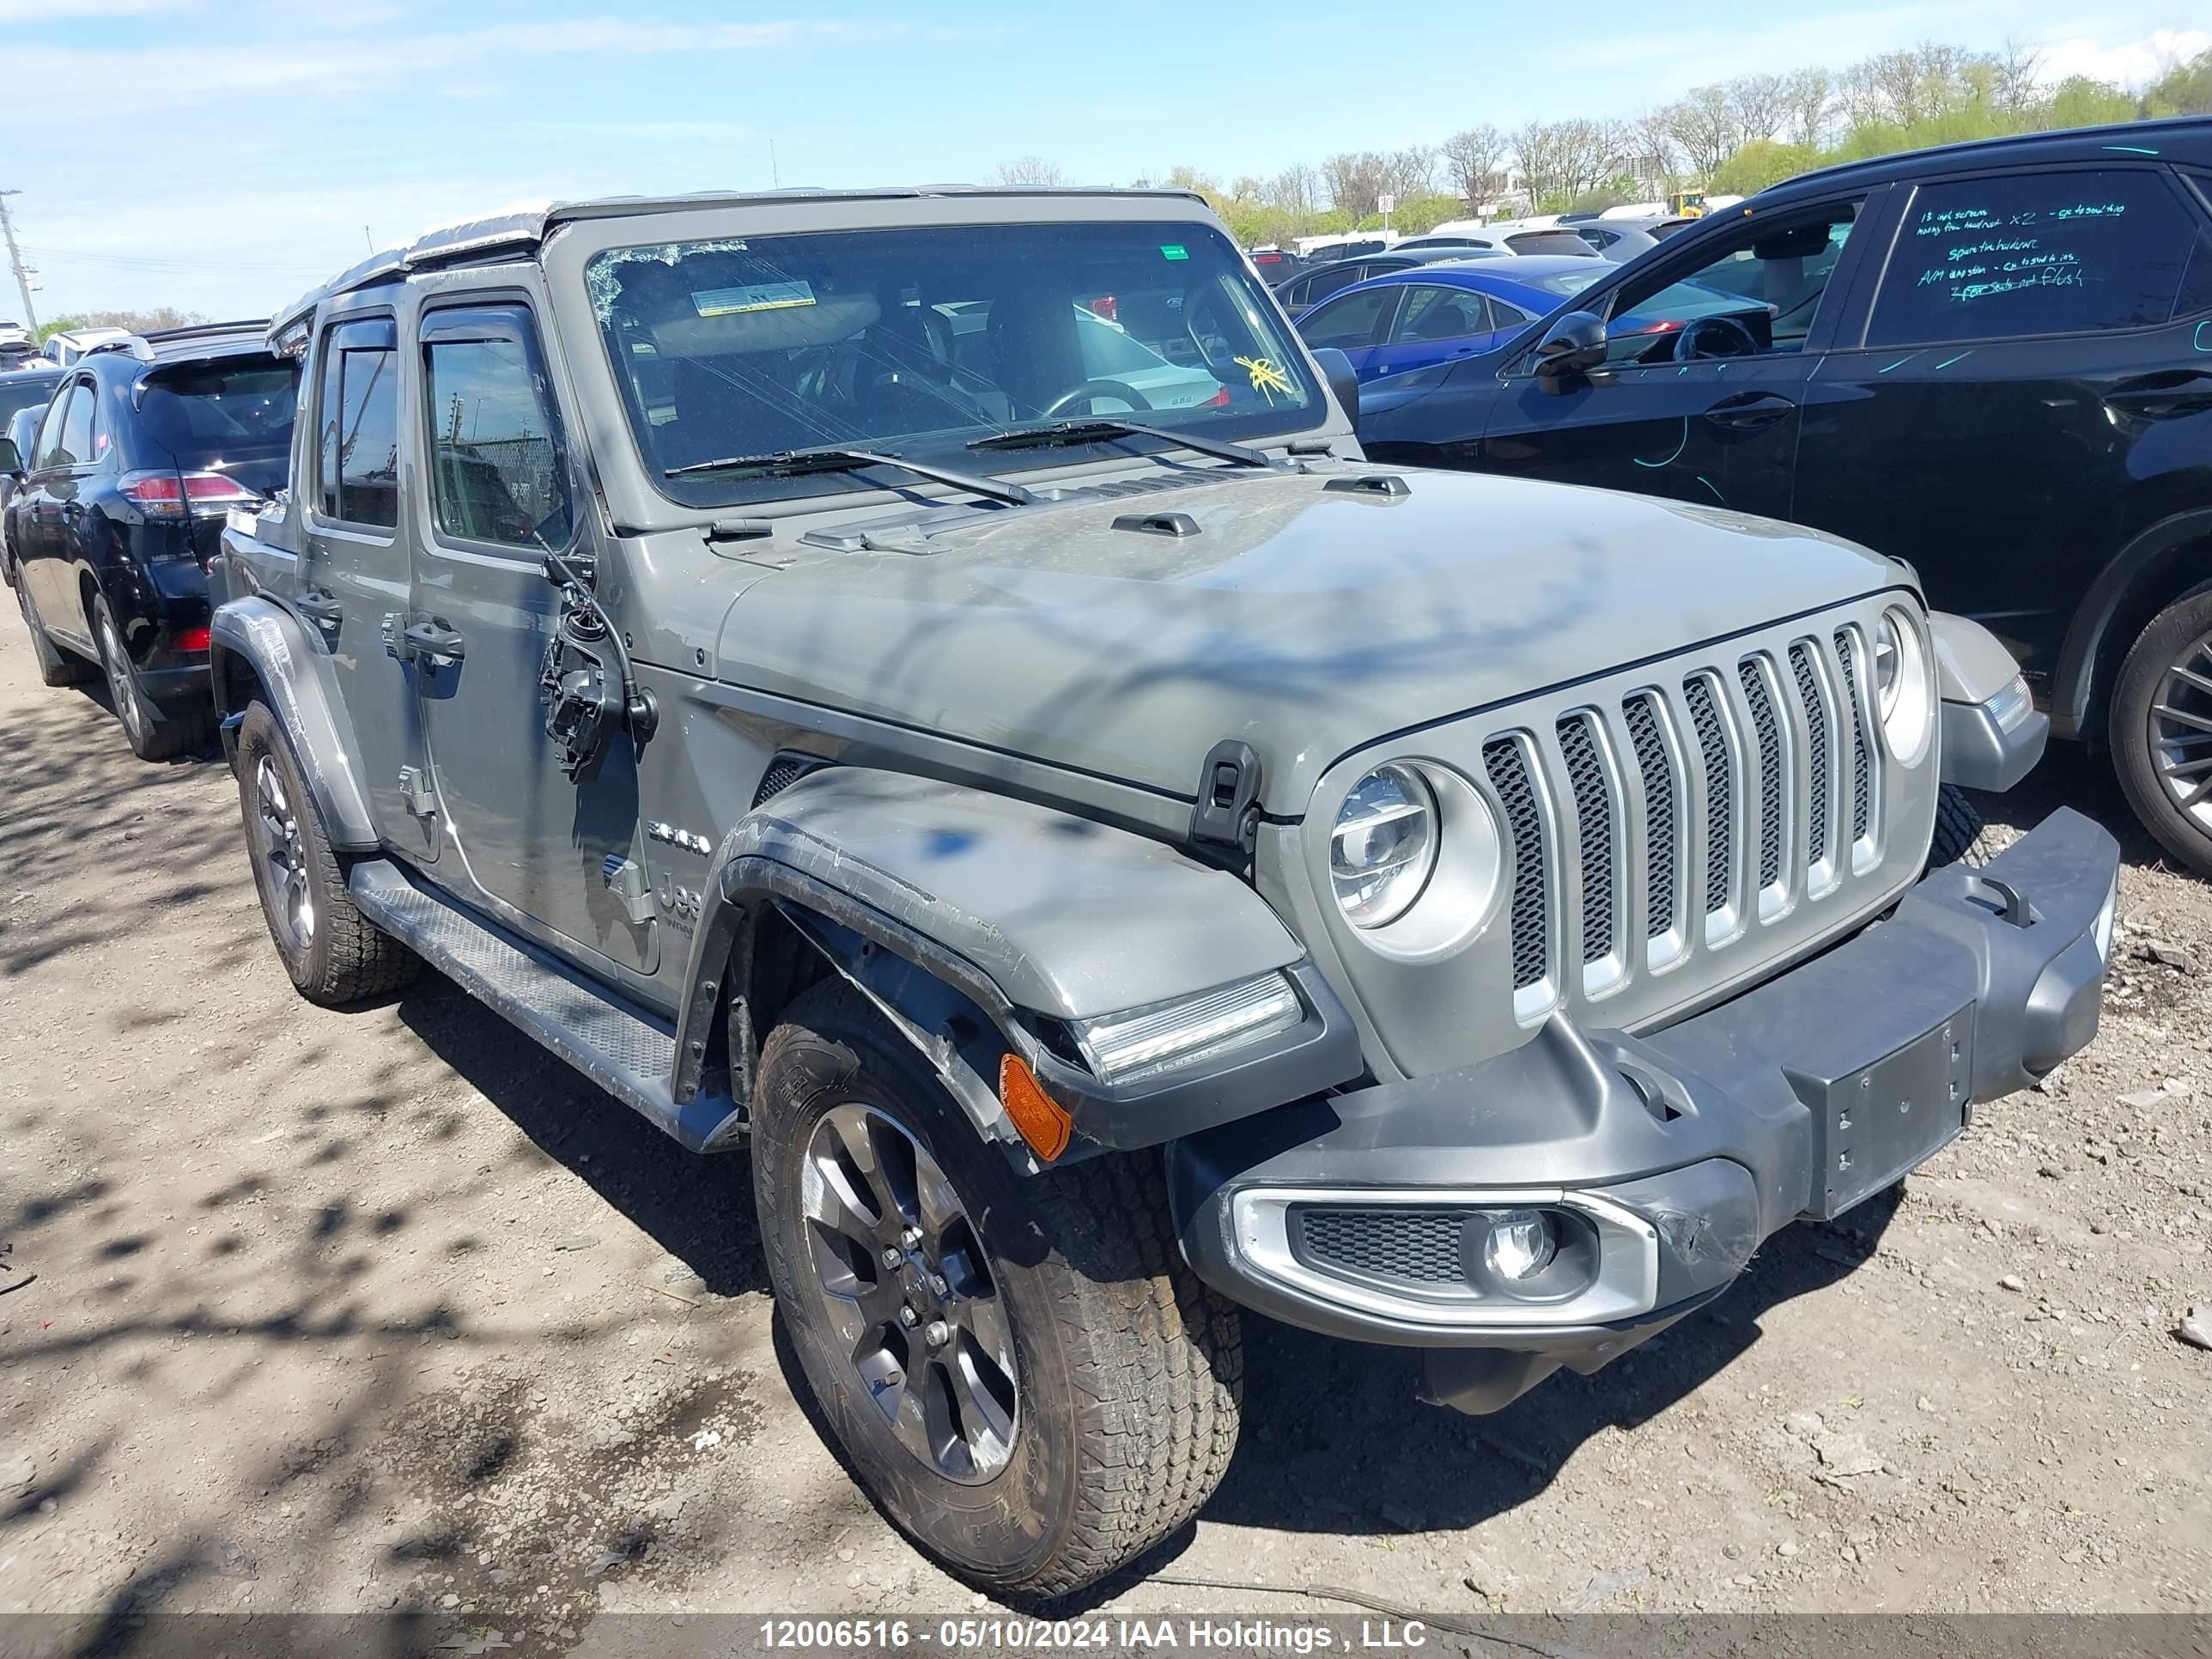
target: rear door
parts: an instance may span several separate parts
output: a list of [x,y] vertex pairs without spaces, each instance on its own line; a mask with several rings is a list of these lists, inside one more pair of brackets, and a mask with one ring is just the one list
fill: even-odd
[[633,921],[608,886],[608,864],[636,857],[640,821],[634,752],[618,732],[592,770],[571,782],[545,732],[538,681],[559,614],[558,592],[545,573],[546,552],[586,552],[558,416],[531,308],[520,300],[471,298],[423,309],[418,319],[418,390],[412,422],[422,447],[424,486],[411,598],[419,702],[448,846],[441,877],[465,897],[507,919],[647,975],[658,962],[655,924]]
[[35,464],[25,483],[25,501],[18,518],[22,580],[46,629],[88,649],[90,643],[71,556],[73,523],[81,515],[80,485],[95,471],[94,421],[96,391],[87,377],[73,377],[64,385],[41,427]]
[[399,504],[401,366],[396,322],[388,310],[326,322],[319,344],[313,387],[301,387],[301,398],[315,422],[314,471],[295,493],[306,497],[301,556],[289,599],[315,641],[328,653],[332,678],[349,720],[379,832],[392,848],[419,864],[435,860],[440,843],[423,771],[423,745],[410,665],[392,649],[391,639],[409,604],[410,554]]
[[2157,497],[2151,479],[2203,468],[2212,444],[2212,222],[2190,188],[2161,165],[2114,158],[2094,163],[1963,173],[1905,188],[1883,275],[1846,348],[1830,350],[1810,382],[1800,459],[1797,517],[1916,565],[1934,605],[1978,617],[2004,640],[2035,678],[2053,672],[2069,621],[2101,565],[2149,520],[2196,501]]
[[1790,517],[1803,383],[1835,326],[1835,319],[1858,252],[1854,231],[1867,201],[1858,194],[1732,223],[1679,251],[1583,291],[1576,304],[1607,319],[1607,364],[1587,377],[1550,384],[1534,374],[1534,339],[1510,363],[1480,453],[1485,470],[1629,490],[1778,518]]

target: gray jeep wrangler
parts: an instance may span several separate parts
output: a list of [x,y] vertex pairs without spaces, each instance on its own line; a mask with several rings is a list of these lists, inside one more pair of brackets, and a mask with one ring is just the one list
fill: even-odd
[[1423,1349],[1428,1398],[1494,1410],[1561,1365],[1591,1371],[1722,1293],[1765,1237],[1875,1194],[2093,1036],[2116,907],[2114,842],[2064,811],[1980,868],[1929,863],[1942,779],[2003,786],[2043,744],[2009,660],[1973,629],[1931,625],[1910,571],[1824,535],[1619,494],[1363,465],[1342,362],[1316,359],[1202,203],[1180,193],[950,189],[610,201],[460,228],[357,266],[283,313],[271,338],[305,362],[290,489],[224,532],[212,672],[270,932],[302,994],[333,1004],[392,990],[427,961],[695,1151],[748,1150],[771,1285],[810,1389],[869,1492],[922,1546],[981,1585],[1045,1595],[1090,1583],[1190,1520],[1225,1469],[1238,1425],[1240,1306],[1341,1337]]

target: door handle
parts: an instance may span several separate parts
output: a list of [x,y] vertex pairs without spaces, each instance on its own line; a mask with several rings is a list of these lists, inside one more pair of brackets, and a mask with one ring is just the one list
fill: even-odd
[[1723,399],[1710,407],[1704,415],[1706,421],[1734,431],[1752,432],[1764,429],[1795,412],[1798,407],[1793,401],[1771,392],[1744,392]]
[[336,596],[321,588],[308,588],[300,592],[295,599],[295,608],[304,616],[321,624],[335,626],[342,620],[343,607]]
[[406,647],[415,654],[436,659],[458,660],[465,657],[465,640],[459,633],[434,622],[413,623],[404,630],[402,638]]

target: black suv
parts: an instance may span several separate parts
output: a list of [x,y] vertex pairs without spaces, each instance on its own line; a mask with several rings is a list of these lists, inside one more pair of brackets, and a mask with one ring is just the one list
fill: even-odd
[[1845,537],[1917,567],[1931,605],[1977,617],[2008,642],[2062,735],[2110,746],[2122,785],[2146,825],[2178,858],[2212,873],[2212,120],[2195,118],[2051,133],[1921,151],[1808,174],[1699,222],[1568,301],[1559,313],[1492,353],[1371,383],[1363,392],[1359,437],[1370,458],[1598,484],[1793,520]]
[[213,712],[207,667],[210,613],[205,578],[228,508],[256,501],[283,485],[294,411],[297,365],[268,350],[262,325],[247,323],[175,331],[103,344],[63,374],[40,425],[33,456],[0,453],[21,474],[6,508],[6,543],[16,569],[16,592],[45,684],[55,686],[102,671],[134,753],[152,760],[200,748],[211,736]]

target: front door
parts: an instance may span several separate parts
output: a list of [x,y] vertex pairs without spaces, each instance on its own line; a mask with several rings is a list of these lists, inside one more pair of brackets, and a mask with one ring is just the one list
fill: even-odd
[[1324,301],[1299,319],[1297,328],[1310,349],[1334,348],[1344,351],[1362,382],[1376,377],[1374,357],[1381,340],[1385,337],[1402,289],[1395,284],[1386,284],[1340,295]]
[[1479,355],[1500,343],[1499,323],[1494,320],[1485,296],[1474,291],[1443,283],[1407,283],[1400,306],[1381,343],[1374,348],[1360,374],[1363,380]]
[[2146,524],[2185,503],[2146,482],[2203,465],[2212,386],[2212,327],[2199,320],[2212,301],[2212,220],[2183,183],[2161,166],[2113,163],[2017,169],[1922,183],[1903,209],[1881,284],[1849,348],[1831,349],[1811,383],[1801,454],[1798,513],[1803,521],[1914,563],[1935,605],[1977,617],[2008,644],[2033,679],[2053,673],[2069,621],[2105,562]]
[[1583,295],[1579,303],[1607,321],[1607,363],[1588,375],[1547,382],[1533,374],[1534,342],[1509,368],[1480,448],[1484,470],[1627,490],[1778,518],[1790,518],[1804,380],[1834,322],[1825,297],[1844,260],[1863,201],[1850,198],[1739,225]]
[[508,301],[427,308],[419,317],[419,401],[414,417],[423,448],[427,510],[416,560],[406,644],[413,658],[437,801],[447,845],[441,879],[498,916],[595,952],[623,967],[650,974],[657,959],[655,925],[634,921],[609,884],[609,866],[635,857],[639,817],[634,754],[619,735],[586,776],[571,782],[545,732],[538,680],[559,613],[558,592],[545,574],[544,554],[574,550],[580,537],[571,481],[533,321],[527,306]]

